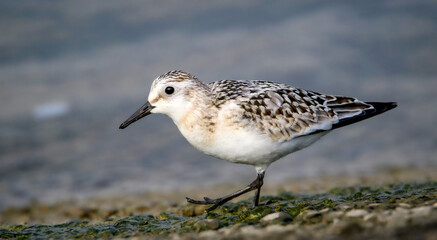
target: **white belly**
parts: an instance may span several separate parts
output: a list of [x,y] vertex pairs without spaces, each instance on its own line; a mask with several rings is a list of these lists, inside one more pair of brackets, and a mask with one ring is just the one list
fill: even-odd
[[274,141],[265,134],[243,128],[236,129],[226,128],[220,128],[214,133],[214,137],[209,141],[202,140],[204,136],[199,138],[200,133],[190,133],[181,131],[183,134],[191,144],[201,151],[212,156],[235,163],[238,163],[252,165],[261,169],[265,169],[273,162],[286,155],[304,148],[310,145],[329,132],[327,131],[311,135],[298,137],[289,141],[279,142]]

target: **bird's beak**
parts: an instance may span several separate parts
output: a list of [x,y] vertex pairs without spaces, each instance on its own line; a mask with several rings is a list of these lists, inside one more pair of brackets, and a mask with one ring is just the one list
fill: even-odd
[[119,128],[122,129],[126,128],[128,126],[134,122],[152,113],[151,112],[151,111],[154,107],[149,103],[151,102],[148,102],[145,104],[133,114],[125,121],[121,124]]

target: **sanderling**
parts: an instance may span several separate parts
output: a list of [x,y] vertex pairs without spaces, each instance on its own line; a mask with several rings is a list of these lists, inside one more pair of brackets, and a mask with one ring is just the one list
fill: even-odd
[[214,204],[205,211],[211,211],[228,201],[245,193],[255,190],[254,206],[258,205],[265,171],[270,164],[286,155],[309,146],[331,130],[369,118],[396,107],[396,102],[366,102],[350,97],[322,94],[312,91],[297,88],[279,83],[260,80],[222,80],[208,84],[204,84],[191,74],[181,71],[170,71],[154,80],[146,103],[130,117],[119,126],[122,130],[132,123],[152,113],[163,113],[171,118],[185,138],[197,149],[209,155],[235,163],[246,164],[254,166],[257,173],[257,178],[245,188],[233,193],[217,199],[211,199],[207,197],[200,201],[187,198],[188,202],[196,204]]

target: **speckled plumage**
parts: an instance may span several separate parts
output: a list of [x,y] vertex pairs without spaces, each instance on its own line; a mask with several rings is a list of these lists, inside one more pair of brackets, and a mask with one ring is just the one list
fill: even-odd
[[260,80],[223,80],[209,84],[213,96],[215,100],[215,106],[218,107],[228,101],[234,100],[242,109],[242,118],[246,118],[255,123],[257,127],[275,141],[286,141],[296,137],[323,130],[330,130],[334,124],[345,118],[349,118],[360,114],[364,111],[373,109],[372,105],[366,103],[353,98],[340,96],[326,95],[289,86],[282,84]]
[[[382,109],[376,109],[371,103],[367,103],[351,97],[328,95],[297,88],[283,84],[261,80],[221,80],[208,84],[204,84],[193,75],[182,71],[171,71],[160,76],[153,82],[149,100],[152,106],[157,106],[150,112],[163,113],[171,117],[187,140],[197,148],[210,155],[233,162],[253,165],[263,170],[272,162],[287,154],[308,146],[332,129],[364,119],[389,109],[393,104],[389,103]],[[163,92],[164,88],[169,86],[176,88],[176,93],[170,96]],[[251,148],[251,144],[244,144],[253,141],[253,152],[240,151],[241,148]],[[298,139],[304,137],[308,139]]]
[[[196,93],[196,88],[203,89],[207,86],[209,91],[207,95],[211,98],[211,107],[217,108],[218,112],[222,105],[231,101],[241,107],[241,115],[234,120],[241,121],[240,126],[247,126],[254,122],[258,129],[268,135],[272,140],[279,141],[286,141],[296,137],[319,131],[330,130],[333,125],[346,118],[352,118],[366,111],[374,109],[372,105],[354,98],[341,96],[327,95],[293,87],[283,84],[261,80],[223,80],[211,83],[206,85],[200,82],[194,75],[180,71],[172,71],[160,76],[157,80],[178,81],[191,81],[195,88],[190,91],[191,94]],[[207,121],[212,122],[212,117],[205,116]],[[213,112],[211,108],[208,109]]]
[[257,179],[244,189],[227,197],[213,200],[205,198],[205,202],[188,199],[191,203],[206,204],[214,204],[211,210],[227,201],[248,191],[258,189],[254,204],[257,205],[264,172],[271,163],[290,153],[297,151],[310,145],[333,129],[354,123],[376,115],[396,107],[396,103],[365,102],[351,97],[324,94],[297,88],[283,84],[261,80],[222,80],[208,84],[204,84],[193,75],[182,71],[171,71],[159,77],[154,81],[146,104],[120,126],[121,129],[151,113],[162,113],[167,115],[172,119],[186,139],[199,150],[209,155],[231,162],[252,165],[256,168],[258,175]]

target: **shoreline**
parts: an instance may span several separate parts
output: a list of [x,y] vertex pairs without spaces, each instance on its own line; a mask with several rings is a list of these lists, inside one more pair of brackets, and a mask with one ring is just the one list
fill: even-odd
[[[204,195],[212,198],[222,196],[238,189],[245,185],[242,183],[237,184],[219,184],[212,186],[206,186],[195,188],[189,188],[176,190],[152,191],[124,195],[99,197],[99,196],[81,199],[77,199],[63,200],[52,203],[40,203],[35,201],[23,206],[13,206],[7,207],[2,211],[0,211],[0,224],[52,224],[74,220],[82,219],[89,220],[102,220],[104,215],[108,215],[118,217],[125,217],[134,214],[158,214],[164,211],[168,211],[179,205],[188,205],[184,197],[189,197],[201,199]],[[419,169],[402,168],[398,169],[391,168],[368,174],[352,175],[320,176],[319,177],[287,179],[281,183],[268,183],[264,185],[261,192],[261,196],[270,195],[275,195],[281,192],[288,191],[299,194],[314,194],[326,191],[330,189],[339,187],[376,186],[386,184],[392,184],[402,182],[422,182],[437,181],[437,168]],[[233,202],[251,198],[252,192],[236,198]]]
[[437,177],[435,169],[392,169],[371,174],[356,176],[326,176],[308,179],[291,179],[276,185],[266,185],[262,192],[261,205],[255,208],[251,207],[252,195],[247,194],[207,214],[203,210],[208,206],[186,204],[184,196],[199,198],[214,190],[214,197],[238,188],[234,185],[219,185],[212,188],[205,188],[167,192],[152,192],[107,198],[98,197],[76,201],[63,201],[53,204],[43,204],[35,203],[19,208],[10,207],[0,214],[0,238],[89,238],[96,239],[121,238],[144,239],[262,239],[267,237],[301,239],[347,239],[380,238],[393,239],[418,237],[424,239],[430,239],[437,234]]

